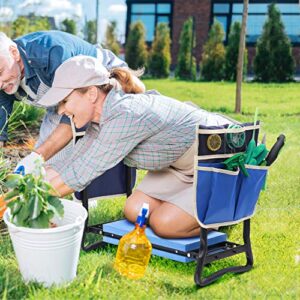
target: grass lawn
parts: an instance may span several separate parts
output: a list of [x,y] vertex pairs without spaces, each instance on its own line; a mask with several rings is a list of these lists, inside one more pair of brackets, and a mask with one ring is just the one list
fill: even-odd
[[[116,250],[114,246],[88,253],[81,252],[77,279],[68,285],[60,288],[45,289],[34,283],[25,285],[22,281],[9,237],[1,237],[0,258],[0,291],[3,299],[166,299],[298,299],[300,295],[300,84],[265,85],[248,83],[243,85],[243,101],[242,106],[243,114],[237,115],[233,114],[234,106],[235,85],[231,83],[190,83],[172,80],[145,80],[148,89],[156,89],[163,94],[182,100],[192,100],[204,109],[222,112],[241,121],[252,121],[255,108],[259,107],[260,118],[263,122],[262,133],[267,133],[267,145],[269,149],[281,132],[286,134],[286,145],[279,158],[270,170],[266,191],[261,193],[256,215],[252,219],[252,229],[251,233],[254,258],[254,269],[241,275],[227,275],[213,284],[203,289],[196,289],[193,279],[195,263],[183,264],[153,256],[150,261],[146,276],[137,282],[120,277],[112,268]],[[125,198],[112,199],[100,201],[92,213],[92,218],[98,222],[121,218]],[[229,266],[239,261],[245,262],[243,255],[217,262],[207,269],[207,274],[221,266]],[[231,240],[240,241],[241,226],[238,225],[227,230]],[[145,173],[139,172],[139,181]]]

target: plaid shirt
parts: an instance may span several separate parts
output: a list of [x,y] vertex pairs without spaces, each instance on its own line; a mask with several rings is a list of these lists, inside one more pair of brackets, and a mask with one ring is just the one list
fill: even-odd
[[106,98],[99,124],[92,123],[88,128],[84,137],[76,143],[73,153],[67,162],[63,162],[59,165],[53,166],[67,185],[77,191],[84,189],[91,181],[123,160],[126,165],[148,170],[156,170],[169,166],[179,158],[193,143],[195,139],[196,124],[215,125],[228,123],[227,119],[186,104],[171,98],[160,95],[156,92],[150,91],[143,94],[125,94],[120,91],[112,90]]

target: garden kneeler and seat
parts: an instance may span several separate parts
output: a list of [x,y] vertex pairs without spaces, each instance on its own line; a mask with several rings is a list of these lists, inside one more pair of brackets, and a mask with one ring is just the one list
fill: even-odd
[[[240,273],[249,270],[253,264],[253,259],[250,240],[250,219],[253,213],[260,191],[264,184],[267,172],[267,167],[253,166],[246,166],[249,176],[245,177],[239,169],[232,171],[225,170],[223,161],[237,153],[245,152],[248,144],[253,137],[257,141],[260,126],[258,121],[255,125],[250,123],[237,125],[226,125],[219,127],[209,127],[197,126],[198,153],[195,157],[195,178],[194,182],[195,210],[195,215],[201,227],[200,237],[184,239],[167,239],[161,238],[154,234],[151,229],[147,227],[147,234],[153,246],[153,254],[177,261],[184,262],[196,261],[195,282],[198,286],[206,286],[228,272]],[[76,193],[77,197],[83,201],[83,205],[88,209],[88,198],[121,194],[125,193],[129,196],[135,181],[135,170],[127,167],[122,164],[108,171],[93,181],[90,186],[80,193]],[[134,225],[125,220],[89,226],[86,224],[85,233],[90,232],[103,236],[103,241],[85,247],[85,238],[83,238],[82,248],[87,251],[109,244],[117,244],[122,236],[133,229]],[[203,279],[203,272],[204,266],[217,260],[236,255],[244,252],[248,262],[243,266],[236,266],[222,269]],[[244,223],[243,234],[244,244],[242,245],[227,241],[227,234],[212,229],[221,226],[236,224],[243,221]],[[115,190],[116,177],[120,181],[123,188],[121,192]]]

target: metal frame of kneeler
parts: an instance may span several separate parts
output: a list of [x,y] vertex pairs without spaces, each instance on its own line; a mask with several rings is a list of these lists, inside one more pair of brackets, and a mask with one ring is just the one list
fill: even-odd
[[[201,228],[200,238],[190,238],[186,240],[194,240],[186,247],[179,247],[176,243],[176,239],[164,239],[160,238],[153,233],[151,229],[147,228],[146,233],[152,245],[152,255],[157,255],[169,259],[185,263],[195,261],[196,263],[196,267],[194,275],[194,279],[197,286],[202,287],[206,286],[228,273],[242,273],[251,269],[253,265],[253,259],[250,238],[250,218],[244,221],[243,233],[244,243],[243,245],[227,241],[226,235],[216,231],[207,232],[209,231],[205,228]],[[123,235],[130,231],[134,228],[134,225],[128,226],[128,221],[122,220],[104,224],[102,232],[104,238],[104,242],[108,244],[118,245],[119,241]],[[216,261],[243,253],[245,254],[247,260],[246,265],[228,267],[220,270],[206,277],[203,277],[203,272],[205,265],[210,264]],[[193,251],[188,249],[193,247]],[[197,243],[198,247],[194,247]]]
[[[224,275],[228,273],[241,273],[245,272],[249,270],[253,267],[253,257],[250,238],[250,219],[248,219],[243,222],[243,236],[244,244],[242,245],[231,242],[228,241],[210,248],[208,247],[207,242],[207,229],[201,227],[200,240],[200,248],[198,253],[193,253],[195,258],[196,256],[197,264],[194,276],[194,280],[198,287],[202,287],[206,286],[210,284],[218,279]],[[210,275],[206,277],[202,277],[203,270],[206,265],[219,260],[236,255],[241,253],[245,253],[247,262],[246,261],[246,265],[240,266],[234,266],[221,269]]]
[[[131,195],[133,187],[135,183],[136,177],[136,173],[135,169],[127,166],[121,161],[117,166],[107,171],[102,175],[92,181],[90,185],[81,192],[76,192],[75,196],[77,199],[82,201],[82,204],[86,209],[88,213],[88,216],[85,222],[84,231],[81,246],[82,250],[87,251],[93,250],[104,246],[106,244],[101,241],[98,241],[92,244],[86,245],[86,234],[91,233],[98,235],[98,236],[103,234],[103,224],[97,224],[89,225],[89,199],[110,196],[116,196],[125,195],[128,197]],[[112,182],[114,184],[108,184]]]

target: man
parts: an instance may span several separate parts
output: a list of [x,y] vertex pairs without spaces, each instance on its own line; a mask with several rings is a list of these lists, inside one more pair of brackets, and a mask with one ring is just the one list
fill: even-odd
[[[14,40],[9,39],[5,34],[0,32],[0,143],[3,144],[7,139],[7,119],[12,111],[14,100],[22,100],[30,104],[38,106],[37,102],[47,91],[51,87],[56,69],[66,60],[71,57],[79,55],[85,55],[98,58],[107,69],[118,67],[127,67],[127,64],[114,55],[111,51],[100,48],[89,43],[77,37],[67,33],[58,31],[45,31],[41,32],[30,33]],[[74,127],[67,116],[60,117],[57,113],[55,107],[48,109],[41,126],[40,132],[40,136],[33,153],[23,159],[19,164],[25,165],[25,172],[29,174],[34,166],[34,160],[42,157],[46,162],[51,159],[51,163],[55,163],[56,160],[62,160],[70,154],[72,146],[71,142],[74,131]]]

